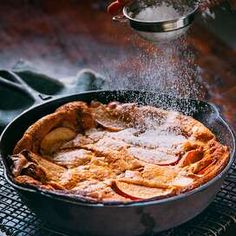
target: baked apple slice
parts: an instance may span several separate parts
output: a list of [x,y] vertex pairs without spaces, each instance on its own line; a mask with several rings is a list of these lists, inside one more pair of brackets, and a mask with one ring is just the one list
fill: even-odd
[[180,162],[179,165],[183,167],[190,165],[199,161],[203,158],[204,154],[203,149],[202,151],[199,147],[199,149],[193,150],[188,151],[183,157]]
[[175,155],[168,154],[157,150],[155,149],[147,149],[140,147],[133,147],[129,148],[129,153],[136,158],[140,160],[148,163],[157,165],[162,166],[175,165],[178,163],[179,159],[179,157]]
[[131,119],[130,112],[131,114],[134,104],[130,104],[120,105],[116,102],[112,102],[107,105],[108,106],[100,105],[94,109],[93,110],[93,114],[97,123],[98,124],[104,128],[112,132],[115,132],[120,131],[126,128],[130,125]]
[[49,155],[56,151],[62,144],[75,138],[76,134],[76,132],[69,128],[64,127],[60,127],[58,128],[57,128],[48,133],[43,139],[40,146],[41,150],[42,153],[45,154],[49,154]]
[[115,192],[120,195],[129,199],[138,201],[139,200],[143,200],[153,198],[162,198],[167,196],[171,194],[173,190],[172,189],[154,188],[144,186],[140,185],[132,184],[120,181],[115,181],[112,183],[112,187]]
[[126,124],[122,121],[120,121],[111,116],[111,115],[105,113],[103,114],[96,114],[95,119],[96,122],[102,127],[112,132],[117,132],[122,130],[126,128]]

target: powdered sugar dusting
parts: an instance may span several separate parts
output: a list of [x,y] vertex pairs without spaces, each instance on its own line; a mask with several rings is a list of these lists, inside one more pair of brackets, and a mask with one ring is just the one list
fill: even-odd
[[144,8],[135,16],[135,19],[140,20],[152,22],[159,22],[163,21],[172,20],[180,17],[181,15],[172,5],[168,5],[164,2],[160,5],[156,5]]
[[[133,54],[124,54],[122,61],[118,61],[115,59],[111,62],[110,81],[110,89],[121,89],[142,90],[150,92],[154,92],[168,94],[175,97],[198,99],[205,97],[205,90],[201,83],[202,79],[201,75],[202,71],[196,63],[196,56],[188,44],[186,35],[176,40],[154,44],[143,41],[136,35],[131,35],[131,43],[130,47],[133,47]],[[146,104],[155,104],[156,96],[146,97]],[[170,102],[164,96],[160,102],[164,106]],[[139,101],[140,97],[131,97],[130,100]],[[191,113],[191,106],[189,106],[189,113]],[[172,107],[175,107],[173,100]],[[144,100],[142,96],[140,100]]]

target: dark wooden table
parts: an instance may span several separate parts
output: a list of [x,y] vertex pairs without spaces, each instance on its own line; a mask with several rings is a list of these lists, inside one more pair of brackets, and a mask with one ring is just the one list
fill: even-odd
[[[226,118],[236,130],[236,50],[228,44],[211,29],[211,24],[204,23],[204,17],[199,17],[193,25],[187,37],[184,41],[184,45],[175,56],[173,45],[169,44],[172,49],[172,56],[168,57],[168,47],[160,45],[154,45],[138,37],[126,25],[113,24],[110,17],[105,11],[106,1],[93,0],[49,0],[17,0],[1,0],[0,7],[0,67],[5,68],[12,68],[20,58],[29,61],[41,71],[55,77],[61,78],[74,75],[82,68],[90,68],[102,74],[113,84],[113,89],[122,86],[131,87],[140,83],[147,89],[160,86],[165,88],[165,78],[160,78],[160,76],[166,75],[167,87],[173,88],[173,81],[168,77],[168,73],[158,74],[165,64],[160,58],[167,58],[169,67],[171,63],[176,66],[174,71],[175,75],[174,83],[179,83],[180,93],[184,94],[186,84],[194,89],[198,85],[197,90],[194,94],[191,90],[187,95],[198,97],[219,104]],[[183,82],[177,68],[186,70],[185,62],[190,69],[191,73],[183,75]],[[236,1],[233,0],[229,3],[223,1],[226,7],[236,7]],[[149,77],[147,85],[140,77]],[[225,27],[233,22],[222,19],[225,23]],[[232,28],[232,32],[236,30]]]

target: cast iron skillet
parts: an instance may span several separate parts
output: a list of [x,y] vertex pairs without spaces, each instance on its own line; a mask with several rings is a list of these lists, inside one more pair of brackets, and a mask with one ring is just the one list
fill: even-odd
[[[120,235],[124,236],[139,235],[150,235],[173,227],[181,224],[189,220],[197,215],[205,209],[211,202],[223,183],[223,179],[233,160],[235,152],[235,139],[232,130],[222,118],[214,105],[200,101],[181,99],[162,94],[134,91],[96,91],[72,95],[51,100],[36,106],[24,112],[8,125],[1,136],[0,147],[5,169],[5,177],[9,184],[15,188],[28,206],[40,217],[52,227],[64,232],[67,232],[73,235]],[[160,200],[147,201],[124,204],[120,203],[116,204],[105,204],[88,202],[68,196],[39,190],[33,187],[19,185],[13,181],[11,174],[11,161],[9,157],[15,145],[29,126],[40,118],[50,113],[63,104],[77,100],[86,101],[97,100],[104,103],[116,100],[122,102],[135,102],[157,106],[180,111],[187,115],[191,115],[212,130],[217,137],[219,141],[230,147],[230,159],[224,170],[217,176],[205,184],[193,190],[180,195]]]

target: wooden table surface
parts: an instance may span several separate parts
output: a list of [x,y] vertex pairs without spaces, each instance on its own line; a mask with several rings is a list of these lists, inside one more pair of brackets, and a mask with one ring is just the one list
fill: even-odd
[[[96,0],[49,0],[17,0],[1,0],[0,9],[0,67],[5,68],[12,68],[20,58],[29,61],[41,71],[55,77],[61,78],[74,75],[82,68],[90,68],[100,73],[111,82],[113,88],[139,86],[141,82],[146,89],[164,89],[168,92],[176,92],[176,85],[181,94],[185,95],[185,91],[187,87],[187,95],[193,96],[208,100],[220,106],[226,118],[236,130],[236,51],[224,42],[212,32],[201,17],[194,23],[186,39],[181,40],[174,44],[169,44],[169,48],[165,45],[155,45],[140,38],[130,29],[125,25],[113,24],[111,18],[105,11],[106,1]],[[231,1],[232,6],[236,6],[235,1]],[[169,77],[172,72],[173,82]],[[146,82],[139,77],[146,78]],[[180,72],[184,71],[182,76]]]

